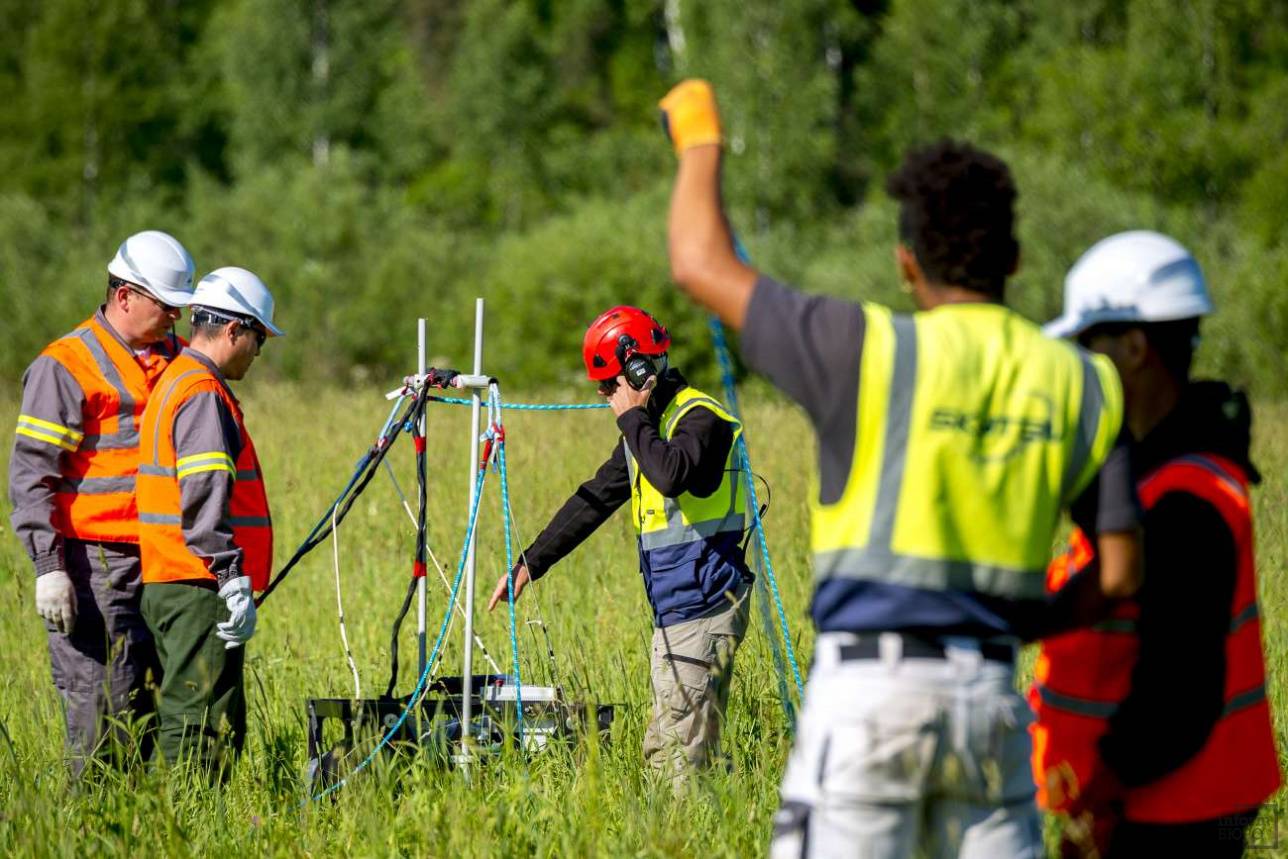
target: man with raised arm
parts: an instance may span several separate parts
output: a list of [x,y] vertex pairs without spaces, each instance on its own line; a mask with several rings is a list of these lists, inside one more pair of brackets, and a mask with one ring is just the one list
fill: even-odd
[[818,495],[813,502],[814,619],[818,634],[811,675],[774,825],[774,856],[907,857],[919,851],[967,857],[1039,857],[1043,848],[1028,766],[1030,709],[1013,688],[1016,645],[1046,610],[1043,575],[1062,510],[1073,507],[1096,541],[1101,569],[1091,588],[1098,599],[1131,594],[1138,584],[1137,509],[1125,445],[1119,445],[1123,411],[1121,386],[1111,363],[1044,336],[1038,327],[1004,307],[1005,286],[1020,257],[1013,227],[1016,189],[1004,162],[969,145],[947,140],[910,153],[886,186],[900,205],[896,266],[918,309],[914,314],[799,292],[750,267],[736,256],[720,195],[721,128],[710,85],[692,79],[677,86],[661,103],[664,124],[680,159],[669,215],[669,254],[674,279],[696,300],[740,332],[743,359],[804,408],[818,438]]

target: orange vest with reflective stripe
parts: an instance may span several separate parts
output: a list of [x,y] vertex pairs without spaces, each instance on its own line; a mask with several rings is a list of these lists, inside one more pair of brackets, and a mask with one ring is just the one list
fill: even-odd
[[[236,544],[243,552],[241,574],[250,576],[254,590],[264,590],[269,580],[272,558],[272,528],[268,503],[256,450],[245,428],[241,407],[222,382],[206,365],[191,356],[180,354],[162,376],[143,416],[137,489],[142,566],[142,579],[145,584],[216,578],[204,560],[189,550],[182,532],[180,481],[191,475],[212,470],[226,470],[236,477],[226,517]],[[240,436],[241,449],[235,463],[223,452],[211,452],[178,459],[174,444],[174,421],[181,406],[197,394],[216,393],[234,415]]]
[[138,358],[93,316],[70,333],[50,344],[41,354],[57,361],[71,374],[83,392],[82,438],[66,428],[43,426],[47,423],[23,415],[19,422],[18,433],[46,435],[69,453],[61,458],[60,481],[55,496],[54,527],[65,537],[95,542],[139,543],[134,490],[139,450],[138,422],[154,386],[183,343],[173,333],[155,347],[147,358]]
[[[1223,458],[1207,454],[1182,456],[1168,462],[1142,480],[1138,492],[1147,510],[1168,492],[1184,492],[1202,499],[1217,508],[1233,535],[1238,556],[1236,580],[1226,644],[1224,711],[1200,751],[1177,769],[1154,782],[1128,790],[1124,798],[1126,819],[1142,822],[1175,823],[1216,818],[1260,805],[1280,786],[1280,774],[1269,707],[1265,694],[1265,670],[1257,606],[1252,521],[1246,478],[1240,468]],[[1038,717],[1033,726],[1033,766],[1040,806],[1063,811],[1103,765],[1096,745],[1107,729],[1107,721],[1128,693],[1139,646],[1136,634],[1137,606],[1129,600],[1101,624],[1045,640],[1035,666],[1035,679],[1028,697]],[[1076,531],[1071,550],[1048,568],[1048,588],[1054,592],[1092,559],[1092,548],[1085,535]],[[1166,571],[1149,571],[1153,575],[1166,575]]]

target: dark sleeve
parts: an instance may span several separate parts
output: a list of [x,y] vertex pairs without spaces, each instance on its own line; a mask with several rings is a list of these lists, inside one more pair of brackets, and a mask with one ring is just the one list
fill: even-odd
[[203,560],[220,585],[241,575],[243,550],[235,544],[229,517],[229,505],[236,479],[236,461],[240,453],[241,437],[236,421],[221,397],[212,391],[194,395],[177,410],[173,426],[182,519],[182,531],[187,548]]
[[740,340],[742,357],[750,368],[768,377],[771,382],[805,409],[819,438],[820,502],[835,503],[843,493],[853,458],[856,433],[860,363],[865,329],[865,316],[861,305],[830,297],[801,293],[762,275],[758,280],[749,305]]
[[78,449],[83,439],[83,417],[84,393],[70,372],[52,357],[42,355],[34,361],[23,376],[23,397],[9,467],[9,494],[12,505],[11,522],[15,534],[33,563],[37,575],[65,568],[63,539],[54,523],[55,497],[62,480],[61,457]]
[[1101,590],[1098,559],[1093,558],[1089,565],[1070,577],[1058,591],[1047,595],[1044,599],[1025,601],[1012,619],[1013,632],[1021,641],[1028,642],[1050,637],[1095,624],[1109,616],[1120,601],[1105,597]]
[[852,405],[856,402],[857,373],[864,329],[864,317],[861,305],[831,297],[801,293],[762,274],[755,286],[740,339],[741,353],[748,366],[767,377],[808,412],[816,426],[826,422],[839,401]]
[[698,406],[690,409],[676,424],[669,441],[662,438],[657,427],[643,408],[630,409],[618,418],[618,425],[643,474],[664,497],[674,498],[686,492],[701,497],[707,497],[716,491],[723,481],[725,465],[734,438],[731,425],[708,408]]
[[1237,571],[1237,554],[1232,534],[1216,509],[1192,495],[1176,493],[1164,496],[1145,515],[1146,578],[1138,598],[1140,652],[1131,678],[1131,691],[1109,721],[1108,731],[1100,741],[1100,754],[1125,786],[1136,786],[1153,782],[1182,766],[1203,747],[1224,708],[1225,652]]
[[578,546],[631,497],[631,489],[624,451],[621,444],[616,444],[612,455],[598,470],[593,478],[583,483],[563,505],[529,547],[521,554],[532,579],[537,579]]
[[1141,523],[1141,509],[1136,490],[1136,480],[1132,460],[1132,444],[1129,432],[1124,428],[1101,469],[1092,481],[1074,501],[1070,509],[1072,519],[1090,538],[1099,533],[1110,533],[1132,531]]

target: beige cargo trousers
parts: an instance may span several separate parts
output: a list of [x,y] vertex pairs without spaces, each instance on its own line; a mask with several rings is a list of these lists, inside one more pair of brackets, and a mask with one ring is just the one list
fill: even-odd
[[653,711],[643,739],[643,754],[647,765],[656,772],[671,778],[674,788],[680,789],[690,772],[715,765],[730,765],[721,751],[720,737],[725,718],[733,673],[734,655],[747,630],[751,587],[746,583],[729,595],[729,604],[706,616],[653,630],[651,668]]

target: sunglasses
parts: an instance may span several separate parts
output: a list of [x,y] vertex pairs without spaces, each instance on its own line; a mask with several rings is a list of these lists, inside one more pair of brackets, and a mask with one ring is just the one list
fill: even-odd
[[238,324],[238,332],[249,332],[255,336],[258,347],[262,348],[269,335],[266,329],[251,320],[229,314],[218,313],[208,308],[202,308],[193,312],[192,321],[194,325],[206,322],[212,322],[219,325],[224,325],[234,322]]
[[248,331],[256,337],[257,344],[257,348],[262,348],[268,337],[268,332],[264,329],[258,326],[248,322],[242,321],[241,326],[242,330]]
[[164,303],[146,291],[130,286],[125,287],[130,292],[145,298],[155,305],[165,313],[170,314],[181,312],[181,307]]

